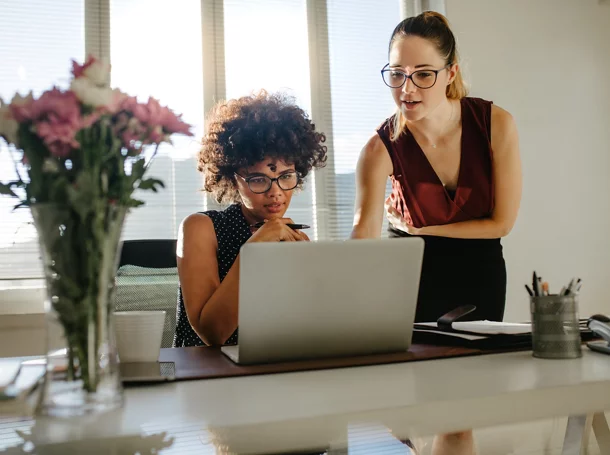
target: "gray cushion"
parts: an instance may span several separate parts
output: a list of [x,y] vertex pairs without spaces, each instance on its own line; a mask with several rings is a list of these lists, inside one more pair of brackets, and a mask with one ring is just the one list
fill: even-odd
[[116,282],[115,311],[143,311],[162,310],[166,311],[164,331],[162,341],[162,347],[172,347],[173,339],[176,323],[176,313],[177,291],[179,281],[178,277],[177,268],[159,269],[142,267],[130,265],[124,265],[117,270]]

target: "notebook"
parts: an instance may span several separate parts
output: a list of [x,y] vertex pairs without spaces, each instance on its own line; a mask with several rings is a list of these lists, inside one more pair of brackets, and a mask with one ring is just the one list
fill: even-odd
[[[479,349],[503,349],[531,347],[532,342],[531,323],[500,322],[483,320],[477,321],[461,321],[457,320],[477,309],[474,305],[467,305],[458,308],[444,315],[435,322],[418,323],[414,324],[413,341],[419,343],[455,346],[460,346]],[[587,320],[580,320],[580,327],[581,339],[585,341],[595,338],[594,334],[587,326]]]

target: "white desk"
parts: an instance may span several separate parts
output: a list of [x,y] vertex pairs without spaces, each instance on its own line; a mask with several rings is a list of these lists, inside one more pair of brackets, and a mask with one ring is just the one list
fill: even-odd
[[203,446],[212,439],[238,453],[283,452],[340,445],[346,443],[348,426],[367,425],[388,427],[396,436],[403,438],[571,415],[578,415],[610,410],[610,357],[585,350],[582,359],[564,360],[544,360],[532,358],[531,352],[523,352],[377,366],[199,381],[187,381],[127,389],[125,408],[93,419],[37,421],[34,440],[38,444],[51,444],[93,438],[113,438],[165,430],[175,431],[194,427]]

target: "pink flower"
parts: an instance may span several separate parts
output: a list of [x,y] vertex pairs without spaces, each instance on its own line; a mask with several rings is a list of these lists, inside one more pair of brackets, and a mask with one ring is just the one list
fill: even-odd
[[156,144],[162,142],[166,139],[166,135],[163,132],[163,130],[161,126],[157,126],[151,130],[148,138],[151,143],[155,143]]
[[134,96],[127,96],[127,95],[121,100],[120,109],[128,112],[132,112],[133,110],[138,104],[137,98]]
[[37,100],[30,107],[34,124],[32,128],[48,147],[51,155],[65,157],[71,150],[79,147],[79,143],[75,140],[76,133],[84,126],[98,119],[89,117],[85,120],[81,116],[79,102],[73,92],[63,92],[56,88],[46,92]]
[[105,110],[112,114],[114,114],[120,111],[123,105],[128,98],[128,95],[122,92],[118,89],[114,89],[112,92],[112,99],[110,103],[105,108]]
[[163,108],[160,104],[159,101],[150,96],[145,106],[148,112],[149,117],[148,122],[151,126],[156,125],[160,125],[163,117]]
[[94,58],[91,54],[87,59],[87,61],[81,65],[78,64],[76,60],[72,60],[72,74],[74,77],[76,79],[83,76],[85,74],[85,70],[95,63],[96,61],[95,56]]
[[93,56],[89,55],[87,60],[86,61],[83,65],[79,65],[75,60],[72,60],[72,73],[75,79],[83,76],[85,72],[86,69],[92,65],[97,61]]
[[191,131],[192,126],[186,123],[181,119],[182,115],[176,116],[171,110],[167,109],[169,113],[165,115],[162,121],[161,125],[163,126],[164,130],[171,134],[176,133],[183,134],[189,136],[193,136],[193,133]]
[[[182,121],[180,116],[176,116],[176,114],[166,106],[162,106],[155,98],[150,97],[146,103],[139,103],[135,97],[126,97],[121,104],[121,109],[130,113],[141,123],[148,126],[152,131],[157,127],[162,127],[164,131],[164,135],[175,133],[179,133],[191,136],[193,135],[190,130],[191,126]],[[158,138],[158,134],[153,135]],[[155,139],[151,140],[156,143]]]
[[44,142],[53,156],[64,157],[68,155],[71,150],[79,148],[79,144],[75,138],[76,132],[80,129],[78,124],[74,125],[66,122],[62,122],[55,116],[51,116],[48,121],[39,122],[35,124],[35,129],[38,136],[42,138]]
[[63,92],[55,87],[51,90],[44,92],[38,100],[35,100],[31,107],[32,115],[31,120],[38,120],[49,115],[54,115],[65,121],[69,121],[76,124],[80,116],[80,104],[75,94],[71,91]]
[[123,146],[129,150],[136,150],[141,151],[141,145],[147,142],[146,137],[147,128],[135,118],[133,117],[125,123],[120,117],[119,119],[121,126],[116,128],[115,132],[121,139],[123,143]]
[[150,122],[150,115],[146,105],[136,103],[133,107],[131,111],[133,115],[137,120],[143,124],[149,124]]
[[90,55],[87,60],[83,65],[79,65],[76,61],[72,60],[72,73],[75,79],[85,78],[90,80],[93,85],[100,86],[107,86],[110,78],[110,64],[104,59],[97,59]]
[[177,116],[172,110],[165,106],[161,106],[157,99],[150,97],[146,106],[147,106],[149,113],[149,125],[154,127],[158,125],[162,126],[167,133],[179,133],[191,136],[193,135],[190,131],[191,126],[181,120],[181,116]]

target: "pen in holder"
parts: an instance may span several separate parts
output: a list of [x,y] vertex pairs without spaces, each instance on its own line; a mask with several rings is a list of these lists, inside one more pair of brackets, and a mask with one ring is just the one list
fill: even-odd
[[582,357],[578,310],[578,295],[535,295],[530,297],[530,305],[532,321],[532,344],[534,357],[561,359]]

